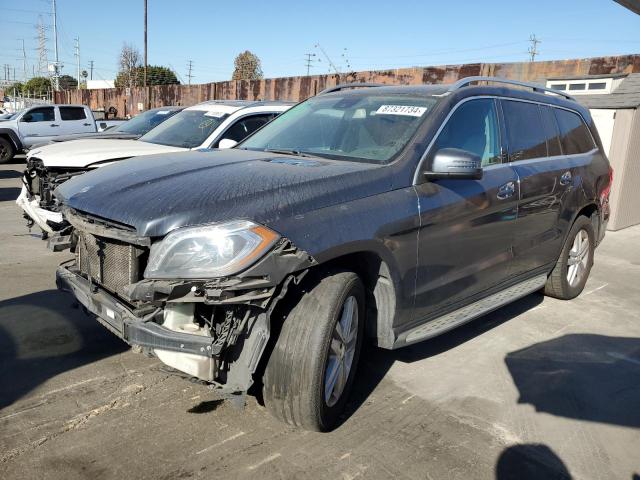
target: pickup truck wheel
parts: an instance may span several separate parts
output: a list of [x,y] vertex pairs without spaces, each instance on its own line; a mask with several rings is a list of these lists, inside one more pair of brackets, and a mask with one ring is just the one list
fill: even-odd
[[345,405],[353,382],[359,357],[364,329],[364,287],[358,275],[352,272],[337,272],[324,276],[312,288],[305,292],[285,320],[268,362],[263,379],[265,405],[276,418],[295,426],[316,431],[326,431],[334,428]]
[[13,145],[8,139],[0,137],[0,164],[7,163],[13,158],[15,154],[15,150]]
[[545,295],[566,300],[574,298],[582,292],[587,281],[593,263],[595,243],[595,233],[590,219],[581,215],[575,222],[570,231],[560,256],[546,283],[544,290]]

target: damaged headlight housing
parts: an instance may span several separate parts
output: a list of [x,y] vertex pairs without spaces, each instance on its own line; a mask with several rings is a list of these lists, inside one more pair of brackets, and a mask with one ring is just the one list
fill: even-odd
[[280,236],[268,228],[249,221],[241,220],[219,224],[180,228],[171,232],[161,241],[152,245],[148,263],[144,274],[145,278],[162,279],[180,278],[201,279],[213,278],[234,274],[245,268],[257,260],[273,246]]

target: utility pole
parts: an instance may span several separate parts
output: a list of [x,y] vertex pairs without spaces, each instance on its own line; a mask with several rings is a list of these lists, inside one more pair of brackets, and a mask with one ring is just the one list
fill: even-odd
[[147,81],[147,75],[148,57],[147,26],[147,0],[144,0],[144,75],[143,84],[145,92],[145,109],[149,108],[148,104]]
[[45,28],[44,24],[40,16],[37,27],[38,33],[38,49],[39,53],[38,66],[38,74],[41,76],[48,76],[48,65],[47,54],[46,41],[47,43]]
[[54,81],[54,90],[57,91],[59,90],[59,71],[60,69],[58,53],[58,47],[57,24],[56,0],[52,0],[52,10],[53,24],[54,46],[54,59],[55,57],[53,77]]
[[535,61],[535,57],[539,54],[537,47],[537,45],[542,42],[536,38],[535,34],[531,34],[529,41],[531,42],[531,46],[529,47],[528,52],[530,56],[530,61],[533,62]]
[[93,77],[94,61],[92,60],[89,61],[90,69],[90,80],[93,80]]
[[192,60],[189,60],[188,67],[188,71],[187,75],[188,79],[188,84],[191,85],[191,80],[194,75],[192,75]]
[[75,37],[75,52],[74,56],[76,57],[77,77],[77,89],[80,90],[81,75],[80,74],[80,46],[79,37]]
[[305,63],[307,71],[306,75],[309,76],[310,72],[310,68],[313,66],[312,63],[312,57],[314,57],[317,55],[314,53],[306,53],[305,56],[306,56],[306,60]]

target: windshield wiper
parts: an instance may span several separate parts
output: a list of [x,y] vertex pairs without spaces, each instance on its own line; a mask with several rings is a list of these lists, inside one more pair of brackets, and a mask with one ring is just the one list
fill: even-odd
[[318,156],[296,150],[290,149],[292,150],[286,149],[264,149],[265,152],[280,154],[296,156],[303,157],[313,157],[318,158]]

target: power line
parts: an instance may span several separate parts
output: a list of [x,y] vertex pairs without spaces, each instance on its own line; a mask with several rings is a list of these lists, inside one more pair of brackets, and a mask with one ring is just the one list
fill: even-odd
[[315,46],[315,47],[319,49],[328,62],[330,67],[329,72],[332,68],[335,72],[336,73],[340,73],[339,69],[336,66],[323,48],[318,42]]
[[539,51],[538,53],[537,45],[542,42],[536,38],[535,34],[531,34],[529,41],[531,42],[531,46],[529,47],[528,52],[530,56],[530,61],[534,63],[536,55],[538,55]]

